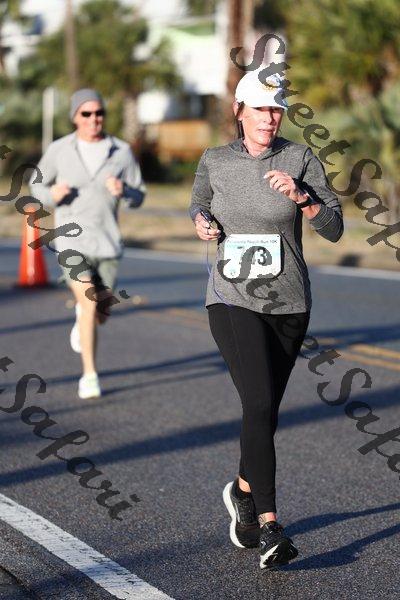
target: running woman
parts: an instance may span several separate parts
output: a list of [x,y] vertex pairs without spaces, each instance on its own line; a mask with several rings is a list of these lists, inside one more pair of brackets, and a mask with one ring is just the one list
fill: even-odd
[[240,81],[236,90],[233,108],[240,138],[226,145],[206,150],[201,157],[194,182],[190,213],[200,240],[218,242],[217,255],[209,278],[206,300],[211,332],[227,365],[240,397],[243,413],[240,443],[241,453],[238,476],[223,490],[223,499],[231,517],[230,538],[237,547],[259,547],[261,568],[283,565],[297,556],[298,551],[277,520],[275,480],[276,462],[274,440],[280,403],[307,330],[311,306],[310,284],[302,250],[302,221],[327,240],[337,243],[343,232],[343,221],[340,203],[329,187],[323,166],[308,147],[277,136],[287,105],[281,78],[275,75],[265,79],[257,72],[248,72]]
[[[107,297],[111,299],[116,280],[117,271],[123,248],[117,219],[119,203],[122,199],[127,208],[137,208],[143,203],[145,191],[140,169],[127,143],[106,133],[104,129],[106,112],[103,100],[97,91],[85,88],[77,91],[71,97],[70,118],[76,130],[50,144],[38,165],[42,178],[41,182],[33,173],[30,184],[32,195],[41,201],[44,206],[54,208],[56,227],[62,227],[75,222],[82,231],[75,237],[60,236],[55,239],[55,247],[58,253],[68,249],[73,254],[68,261],[68,265],[61,265],[67,283],[73,294],[76,304],[76,321],[69,337],[73,351],[81,354],[83,373],[79,381],[78,394],[81,399],[96,398],[102,394],[96,368],[96,353],[97,325],[104,323],[108,316]],[[86,269],[75,272],[72,264],[81,265],[84,259]],[[90,293],[95,288],[96,294]]]

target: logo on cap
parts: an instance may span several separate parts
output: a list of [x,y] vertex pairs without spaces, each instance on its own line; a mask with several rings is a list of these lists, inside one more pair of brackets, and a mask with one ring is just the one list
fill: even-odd
[[273,76],[269,76],[264,82],[259,81],[264,90],[271,91],[273,91],[280,87],[280,82],[278,78]]

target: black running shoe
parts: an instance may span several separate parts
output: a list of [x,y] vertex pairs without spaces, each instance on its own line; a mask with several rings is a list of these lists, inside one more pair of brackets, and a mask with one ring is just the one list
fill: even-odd
[[261,569],[268,568],[277,567],[288,564],[289,561],[293,559],[298,555],[298,551],[293,544],[292,540],[284,534],[284,530],[282,526],[276,522],[270,521],[263,525],[260,531],[260,565]]
[[260,532],[260,528],[257,519],[255,505],[252,496],[247,499],[240,499],[236,496],[234,491],[235,487],[235,482],[229,482],[225,487],[223,493],[223,499],[226,507],[231,517],[230,532],[231,541],[238,547],[243,548],[252,548],[259,546]]

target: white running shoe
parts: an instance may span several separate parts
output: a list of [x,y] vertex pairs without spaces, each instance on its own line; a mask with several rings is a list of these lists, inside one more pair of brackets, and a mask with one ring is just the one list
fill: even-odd
[[81,308],[79,304],[76,304],[75,307],[76,318],[75,323],[71,331],[70,336],[70,344],[74,352],[81,353],[80,335],[79,330],[79,319],[81,312]]
[[84,399],[97,398],[101,396],[101,390],[97,373],[93,373],[88,375],[84,375],[79,379],[78,395],[80,399]]

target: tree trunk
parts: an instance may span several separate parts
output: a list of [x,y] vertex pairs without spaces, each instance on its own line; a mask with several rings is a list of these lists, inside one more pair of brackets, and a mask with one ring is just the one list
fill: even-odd
[[6,75],[4,60],[5,56],[5,52],[3,44],[2,33],[2,31],[4,23],[4,15],[2,15],[2,17],[0,21],[0,76],[2,76]]
[[79,86],[78,61],[76,43],[75,26],[72,3],[72,0],[66,0],[65,23],[65,49],[66,69],[69,87],[71,92],[77,90]]
[[4,55],[4,50],[2,44],[1,35],[1,31],[0,34],[0,76],[6,75],[5,74]]
[[[242,47],[245,50],[239,54],[238,62],[245,64],[245,57],[246,39],[252,27],[254,14],[254,0],[228,0],[229,21],[228,24],[228,44],[227,53],[229,57],[232,48]],[[240,69],[229,59],[229,63],[227,81],[227,92],[226,97],[223,102],[223,129],[222,133],[225,142],[231,141],[236,135],[236,130],[232,108],[232,104],[236,87],[238,82],[245,73]]]

